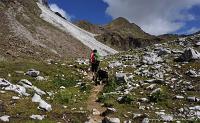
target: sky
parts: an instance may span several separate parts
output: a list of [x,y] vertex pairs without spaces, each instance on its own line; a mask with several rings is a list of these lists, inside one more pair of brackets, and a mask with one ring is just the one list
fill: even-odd
[[200,30],[200,0],[49,0],[50,6],[52,10],[60,13],[66,18],[71,21],[85,20],[95,24],[103,25],[108,23],[114,19],[120,17],[124,17],[132,23],[134,23],[141,27],[145,32],[155,35],[168,34],[170,33],[175,34],[190,34],[196,32]]

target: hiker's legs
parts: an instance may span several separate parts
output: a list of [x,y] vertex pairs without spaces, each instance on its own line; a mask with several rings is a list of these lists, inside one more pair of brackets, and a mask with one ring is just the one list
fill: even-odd
[[92,75],[92,80],[95,81],[95,64],[93,63],[91,63],[91,67]]
[[97,86],[98,83],[99,85],[98,81],[98,77],[97,73],[98,75],[99,62],[96,62],[95,65],[95,71],[94,76],[94,80]]

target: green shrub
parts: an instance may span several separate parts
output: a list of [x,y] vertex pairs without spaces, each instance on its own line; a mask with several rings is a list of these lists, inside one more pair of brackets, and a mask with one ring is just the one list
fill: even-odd
[[119,102],[121,104],[133,104],[131,103],[135,100],[134,99],[131,95],[127,95],[123,97],[122,98]]
[[108,93],[115,91],[116,89],[119,85],[113,80],[111,80],[111,82],[110,80],[104,88],[103,92]]
[[149,96],[149,98],[150,102],[155,102],[156,103],[164,100],[166,96],[162,91],[158,91],[160,92],[157,92]]

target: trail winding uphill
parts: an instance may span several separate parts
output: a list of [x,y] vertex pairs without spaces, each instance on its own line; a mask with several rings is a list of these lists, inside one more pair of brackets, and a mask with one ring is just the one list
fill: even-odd
[[85,45],[91,49],[97,49],[99,51],[100,55],[104,56],[118,53],[117,51],[113,49],[102,43],[101,43],[94,38],[95,34],[93,34],[82,29],[78,27],[66,20],[62,18],[57,15],[47,7],[44,5],[40,3],[38,3],[39,8],[42,10],[41,18],[57,27],[58,28],[66,32],[71,34],[74,37],[79,40]]
[[102,104],[96,101],[99,93],[102,91],[104,86],[102,85],[97,85],[99,86],[94,86],[91,92],[93,93],[89,96],[87,106],[88,110],[91,111],[92,114],[90,115],[90,119],[89,123],[98,123],[102,121],[104,117],[100,115],[107,110],[106,109],[106,108],[101,105]]

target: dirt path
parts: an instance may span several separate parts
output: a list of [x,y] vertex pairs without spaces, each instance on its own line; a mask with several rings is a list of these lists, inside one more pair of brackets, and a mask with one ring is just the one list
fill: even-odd
[[[93,123],[98,123],[102,121],[104,117],[100,116],[101,113],[102,113],[107,109],[104,107],[102,107],[102,104],[98,102],[96,102],[98,94],[102,91],[104,86],[102,85],[97,85],[99,86],[94,86],[91,92],[91,94],[88,99],[87,107],[88,109],[91,113],[90,117],[90,121],[88,122]],[[100,112],[100,114],[95,115],[93,114],[93,110],[95,109]]]

